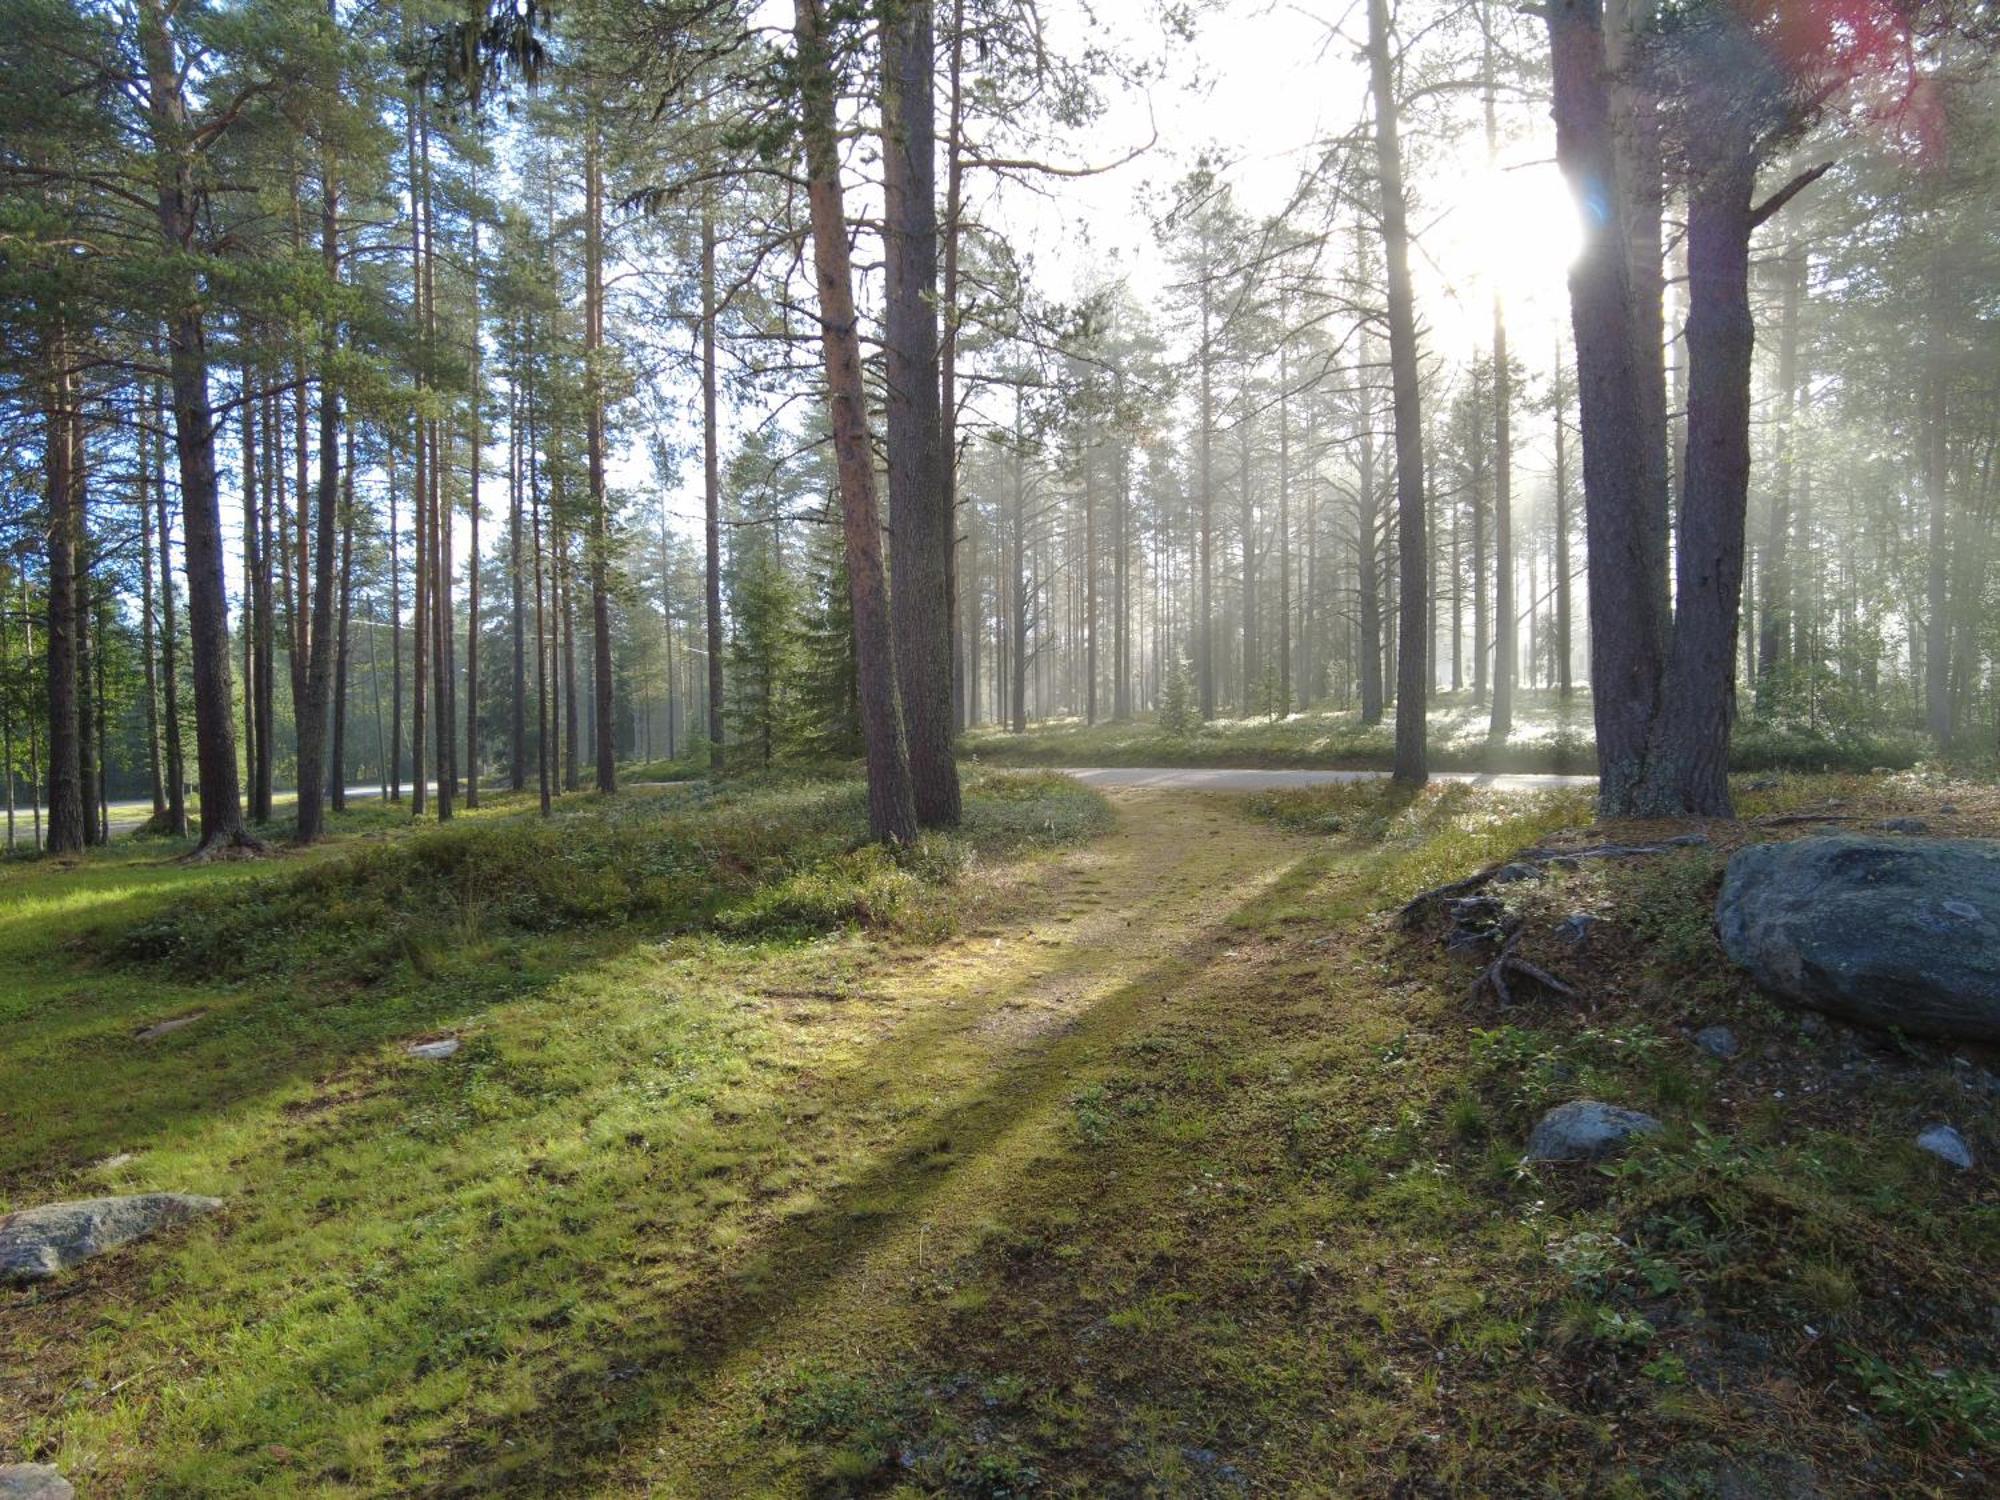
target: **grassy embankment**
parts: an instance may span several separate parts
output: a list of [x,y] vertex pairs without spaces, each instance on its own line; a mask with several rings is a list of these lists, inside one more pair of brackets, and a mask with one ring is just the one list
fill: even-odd
[[[964,753],[992,764],[1026,766],[1184,766],[1388,769],[1393,758],[1393,721],[1363,726],[1358,710],[1324,709],[1272,717],[1220,718],[1184,734],[1167,734],[1151,718],[1086,726],[1078,718],[1033,723],[1022,736],[984,725],[964,737]],[[1595,771],[1590,702],[1586,692],[1564,705],[1549,692],[1522,693],[1512,734],[1498,745],[1488,735],[1488,711],[1463,694],[1441,694],[1430,711],[1430,757],[1435,770],[1590,774]],[[1915,731],[1876,729],[1850,731],[1798,722],[1740,722],[1731,747],[1735,770],[1811,772],[1909,768],[1926,754],[1925,740]]]
[[[793,784],[632,794],[633,817],[569,810],[549,828],[490,812],[492,885],[471,881],[457,829],[302,856],[277,873],[161,867],[122,853],[65,871],[11,869],[0,956],[28,987],[0,1018],[3,1053],[0,1180],[19,1200],[116,1186],[223,1192],[226,1214],[0,1303],[16,1356],[0,1375],[0,1446],[61,1461],[91,1494],[1282,1494],[1937,1495],[1978,1492],[2000,1438],[1990,1289],[2000,1269],[1993,1113],[1947,1050],[1869,1037],[1779,1011],[1747,990],[1716,953],[1706,917],[1733,825],[1705,848],[1505,888],[1530,925],[1529,953],[1581,987],[1587,1003],[1469,999],[1473,965],[1384,915],[1409,893],[1589,822],[1584,798],[1343,787],[1255,801],[1127,793],[1103,836],[1023,860],[999,854],[1095,829],[1099,803],[1044,783],[984,790],[968,855],[855,856],[852,789]],[[1961,784],[1811,777],[1745,796],[1753,815],[1841,797],[1856,817],[1915,812],[1953,833],[2000,830],[2000,796]],[[1519,1166],[1524,1133],[1543,1106],[1586,1094],[1655,1111],[1670,1128],[1611,1170]],[[1966,1130],[1982,1166],[1959,1175],[1913,1149],[1914,1129],[1939,1116]],[[1692,1049],[1690,1027],[1732,1024],[1745,1052],[1725,1065]],[[466,1046],[444,1064],[406,1059],[396,1044],[449,1030]],[[1580,952],[1556,943],[1553,921],[1579,909],[1603,918]],[[202,1005],[202,1022],[146,1044],[136,1027]]]

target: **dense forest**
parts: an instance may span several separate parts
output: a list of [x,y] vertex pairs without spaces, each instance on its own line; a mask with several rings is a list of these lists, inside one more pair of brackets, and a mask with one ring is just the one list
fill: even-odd
[[[745,764],[866,754],[882,834],[955,819],[954,745],[969,728],[1154,717],[1164,728],[1322,712],[1393,721],[1398,775],[1421,779],[1431,699],[1476,709],[1498,750],[1583,700],[1609,807],[1715,811],[1735,720],[1878,756],[1989,755],[2000,732],[2000,583],[1991,546],[2000,406],[1991,17],[1947,4],[1519,8],[1372,4],[1343,23],[1321,126],[1276,192],[1235,153],[1120,133],[1214,18],[1168,11],[1060,44],[1032,4],[833,9],[595,0],[560,9],[11,2],[3,46],[0,724],[11,842],[69,849],[109,836],[113,801],[144,799],[158,824],[244,845],[294,786],[302,840],[356,783],[442,819],[489,787],[610,790],[623,763]],[[1124,202],[1143,254],[1045,244],[1077,190]],[[1555,159],[1583,216],[1512,188]],[[1517,286],[1562,281],[1569,306],[1509,306]]]

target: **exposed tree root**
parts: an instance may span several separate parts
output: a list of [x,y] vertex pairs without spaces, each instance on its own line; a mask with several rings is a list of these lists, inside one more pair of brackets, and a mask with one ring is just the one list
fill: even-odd
[[1501,1006],[1512,1006],[1516,998],[1510,980],[1529,982],[1548,992],[1573,1000],[1583,998],[1576,989],[1541,967],[1518,956],[1516,950],[1525,932],[1517,929],[1507,940],[1499,953],[1474,981],[1469,992],[1474,1000],[1489,990]]

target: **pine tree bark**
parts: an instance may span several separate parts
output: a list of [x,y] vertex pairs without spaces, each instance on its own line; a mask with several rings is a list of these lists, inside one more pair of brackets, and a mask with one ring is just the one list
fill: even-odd
[[346,810],[346,738],[351,650],[350,632],[352,609],[354,436],[351,422],[345,431],[340,516],[340,554],[337,585],[337,614],[333,646],[335,658],[332,691],[330,745],[327,761],[327,785],[328,807],[335,812]]
[[[297,709],[297,799],[296,842],[302,845],[316,841],[323,833],[328,718],[337,654],[334,626],[335,576],[339,529],[340,461],[340,394],[333,370],[337,335],[335,322],[328,317],[322,337],[318,411],[318,473],[312,549],[311,629],[306,645],[305,694]],[[337,283],[340,271],[338,232],[338,172],[331,147],[322,151],[321,260],[329,284]],[[303,513],[305,502],[302,484],[298,500]]]
[[592,621],[592,724],[597,792],[602,796],[616,792],[616,759],[610,600],[608,578],[610,545],[609,506],[605,472],[606,426],[604,379],[603,183],[598,120],[593,106],[586,129],[585,170],[585,243],[586,279],[585,318],[585,368],[587,387],[587,463],[591,502],[589,560]]
[[59,331],[50,348],[50,395],[45,416],[45,458],[48,508],[46,605],[47,627],[45,634],[49,731],[47,777],[48,822],[43,848],[53,854],[79,853],[85,845],[85,800],[79,692],[76,562],[81,521],[80,480],[76,449],[76,400],[66,341]]
[[707,671],[707,732],[711,773],[720,773],[724,765],[724,699],[720,524],[719,417],[717,407],[717,332],[716,229],[711,205],[704,203],[702,222],[701,281],[702,303],[702,383],[703,423],[706,665]]
[[173,837],[185,837],[188,831],[179,688],[178,608],[171,562],[171,534],[165,470],[164,395],[156,386],[153,403],[155,430],[152,441],[153,491],[159,542],[160,588],[162,633],[161,654],[164,718],[163,736],[167,790],[167,827]]
[[[1633,322],[1631,273],[1625,238],[1615,214],[1599,217],[1569,271],[1572,328],[1576,354],[1588,555],[1592,695],[1599,769],[1599,810],[1605,816],[1630,816],[1637,808],[1665,653],[1666,615],[1653,602],[1650,579],[1663,570],[1664,497],[1657,493],[1648,457],[1655,434],[1643,395]],[[1555,0],[1544,10],[1551,44],[1558,163],[1580,203],[1621,202],[1600,0]]]
[[[191,290],[167,319],[170,381],[182,497],[194,679],[202,827],[196,858],[230,847],[259,848],[243,825],[235,743],[223,551],[214,450],[214,424],[208,389],[208,358],[200,309]],[[157,176],[157,212],[162,241],[169,254],[185,253],[193,243],[197,208],[190,130],[181,73],[160,0],[140,0],[139,27],[146,76],[149,122]]]
[[844,548],[854,621],[872,836],[882,841],[909,842],[917,837],[918,825],[903,727],[880,541],[880,523],[869,438],[837,137],[834,73],[820,0],[794,0],[796,59],[800,89],[811,227],[824,360],[842,506]]
[[1689,376],[1685,494],[1679,530],[1673,631],[1636,811],[1649,816],[1733,816],[1727,776],[1729,736],[1735,716],[1735,681],[1750,451],[1749,432],[1754,326],[1749,299],[1748,268],[1756,168],[1754,143],[1717,123],[1720,140],[1690,168],[1687,241],[1690,294],[1686,335]]
[[918,822],[925,827],[956,827],[961,813],[952,692],[951,572],[954,535],[953,495],[940,401],[941,375],[938,321],[938,230],[935,205],[934,28],[932,0],[890,0],[881,28],[885,278],[884,323],[888,492],[893,582],[890,601],[912,789]]
[[1427,703],[1429,680],[1429,644],[1425,634],[1427,564],[1419,355],[1411,278],[1399,122],[1392,61],[1387,0],[1369,0],[1369,55],[1385,258],[1397,478],[1399,629],[1394,780],[1406,786],[1427,782]]

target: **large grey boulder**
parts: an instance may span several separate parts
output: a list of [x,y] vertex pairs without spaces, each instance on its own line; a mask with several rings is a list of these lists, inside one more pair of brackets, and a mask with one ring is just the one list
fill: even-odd
[[53,1465],[34,1463],[0,1463],[0,1500],[73,1500],[75,1490]]
[[1592,1100],[1577,1100],[1557,1107],[1545,1114],[1532,1130],[1527,1144],[1526,1159],[1533,1161],[1597,1161],[1621,1151],[1633,1137],[1655,1133],[1663,1128],[1660,1121],[1648,1114]]
[[2000,841],[1968,839],[1882,838],[1842,835],[1748,846],[1731,857],[1717,906],[1716,920],[1723,947],[1767,992],[1853,1021],[1923,1035],[2000,1041]]
[[46,1280],[93,1256],[167,1226],[177,1224],[221,1207],[221,1199],[181,1193],[153,1193],[43,1205],[0,1217],[0,1285]]

